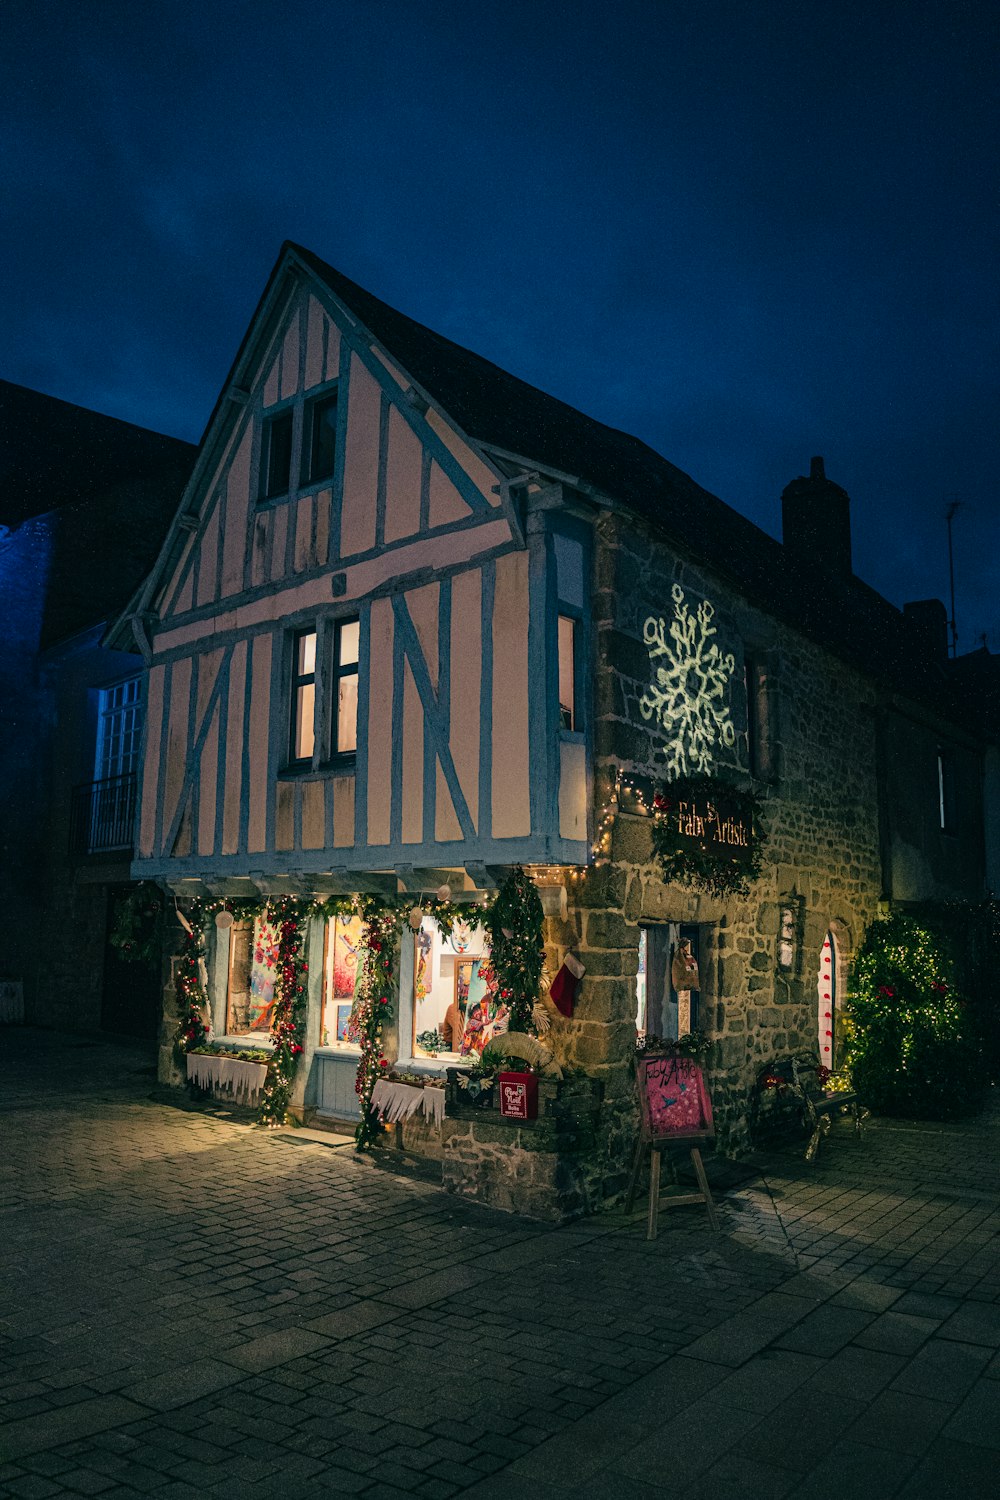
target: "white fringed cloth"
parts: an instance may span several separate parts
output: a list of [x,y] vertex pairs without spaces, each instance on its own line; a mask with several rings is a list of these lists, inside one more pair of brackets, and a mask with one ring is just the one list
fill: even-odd
[[224,1095],[234,1101],[252,1105],[257,1103],[260,1090],[266,1077],[267,1065],[218,1054],[201,1054],[192,1052],[187,1054],[187,1079],[200,1087]]
[[398,1123],[410,1117],[421,1109],[425,1118],[439,1125],[443,1122],[445,1109],[445,1092],[443,1088],[428,1087],[420,1088],[403,1083],[380,1079],[373,1086],[371,1110],[385,1123]]

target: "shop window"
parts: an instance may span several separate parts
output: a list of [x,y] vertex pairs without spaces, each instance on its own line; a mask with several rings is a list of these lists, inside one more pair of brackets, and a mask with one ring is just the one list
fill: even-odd
[[641,1040],[672,1040],[698,1029],[700,984],[698,963],[699,935],[697,926],[668,923],[641,927],[638,953],[636,1029]]
[[262,481],[260,489],[261,498],[267,500],[287,494],[290,488],[293,418],[292,410],[287,410],[263,422],[260,471]]
[[358,681],[360,628],[359,619],[337,621],[335,632],[333,671],[333,690],[334,719],[332,733],[332,750],[335,755],[355,754],[357,745]]
[[357,1050],[360,1040],[360,1034],[355,1006],[360,948],[364,919],[352,916],[331,918],[327,924],[323,998],[319,1045],[344,1050]]
[[309,401],[306,405],[303,432],[302,484],[311,484],[331,479],[333,475],[336,452],[336,435],[338,404],[336,391]]
[[289,755],[290,762],[296,765],[311,763],[315,744],[315,700],[316,630],[299,631],[293,637]]
[[432,1058],[455,1064],[474,1062],[490,1039],[508,1030],[509,1008],[499,997],[484,930],[471,922],[456,921],[451,934],[446,936],[432,917],[426,915],[414,935],[413,1055],[418,1058]]
[[276,927],[259,916],[251,926],[239,924],[232,929],[226,1021],[226,1034],[232,1036],[248,1036],[263,1039],[269,1036],[273,1007],[278,955],[278,933]]

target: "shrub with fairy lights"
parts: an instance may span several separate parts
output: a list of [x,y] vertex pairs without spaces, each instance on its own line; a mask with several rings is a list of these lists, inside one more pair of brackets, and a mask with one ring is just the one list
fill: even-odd
[[944,943],[908,917],[897,915],[870,925],[851,969],[851,1018],[846,1065],[860,1100],[880,1114],[942,1120],[972,1113],[981,1105],[985,1083],[985,1068],[969,1024],[967,1000],[955,989],[953,963]]

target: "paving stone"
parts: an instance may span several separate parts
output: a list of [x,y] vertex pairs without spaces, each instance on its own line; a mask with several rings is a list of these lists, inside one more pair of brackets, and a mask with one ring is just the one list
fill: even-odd
[[188,1405],[244,1378],[242,1372],[216,1360],[206,1359],[172,1369],[165,1373],[124,1388],[121,1395],[158,1410],[164,1411]]
[[944,1497],[962,1497],[986,1497],[997,1491],[997,1457],[994,1449],[938,1436],[906,1481],[905,1500],[940,1500]]
[[870,1500],[873,1495],[887,1497],[900,1492],[916,1464],[915,1456],[842,1440],[832,1447],[821,1462],[789,1493],[789,1500],[828,1500],[834,1495],[840,1500]]
[[854,1342],[861,1347],[905,1355],[914,1354],[929,1337],[938,1331],[941,1325],[939,1320],[907,1315],[890,1310],[878,1317],[854,1338]]
[[225,1351],[224,1359],[243,1370],[256,1371],[269,1370],[325,1347],[328,1341],[325,1337],[308,1329],[288,1328],[268,1334]]
[[944,1430],[944,1436],[995,1450],[1000,1449],[1000,1383],[994,1380],[980,1379],[965,1397]]
[[925,1450],[954,1412],[954,1403],[934,1400],[896,1390],[888,1390],[881,1393],[861,1415],[850,1430],[850,1440],[889,1449],[895,1452],[919,1454]]
[[830,1304],[813,1310],[793,1328],[775,1341],[775,1348],[804,1352],[827,1357],[834,1355],[872,1323],[873,1314],[865,1311]]
[[75,1438],[119,1426],[143,1416],[146,1410],[135,1403],[116,1397],[97,1397],[73,1406],[63,1408],[17,1422],[0,1426],[0,1452],[6,1459],[15,1459],[45,1449],[56,1447]]
[[940,1328],[940,1336],[974,1344],[982,1344],[994,1348],[1000,1347],[1000,1306],[971,1300],[956,1311]]

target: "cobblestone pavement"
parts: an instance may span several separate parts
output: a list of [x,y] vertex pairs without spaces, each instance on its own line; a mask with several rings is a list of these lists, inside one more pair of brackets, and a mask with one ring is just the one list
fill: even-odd
[[772,1155],[721,1203],[725,1233],[713,1237],[698,1209],[665,1212],[658,1241],[646,1243],[642,1217],[607,1216],[556,1229],[500,1215],[444,1195],[393,1151],[359,1160],[350,1144],[322,1144],[294,1132],[261,1133],[222,1111],[195,1110],[155,1086],[151,1055],[139,1045],[7,1028],[0,1040],[0,1495],[137,1497],[442,1497],[695,1497],[962,1496],[994,1492],[1000,1432],[1000,1112],[958,1127],[876,1121],[862,1144],[835,1131],[814,1168],[791,1151]]

